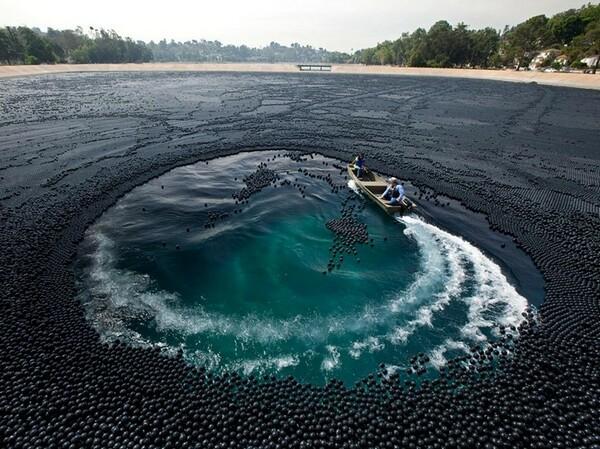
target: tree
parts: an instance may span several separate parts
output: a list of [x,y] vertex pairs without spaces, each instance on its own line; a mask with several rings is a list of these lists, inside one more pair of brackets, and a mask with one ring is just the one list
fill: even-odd
[[372,58],[374,58],[377,64],[382,65],[388,65],[393,63],[393,52],[391,46],[391,42],[385,41],[377,46]]
[[89,54],[89,47],[88,45],[84,45],[76,49],[71,52],[71,58],[74,63],[79,64],[86,64],[91,62]]
[[25,53],[24,57],[26,63],[30,64],[47,63],[54,63],[57,59],[52,49],[52,45],[45,37],[41,36],[33,30],[26,27],[20,27],[16,30],[24,47]]
[[577,36],[583,33],[585,29],[585,24],[578,11],[576,10],[572,9],[565,12],[557,14],[548,21],[548,27],[554,43],[562,45],[567,45]]
[[461,67],[474,65],[474,51],[473,47],[475,43],[474,40],[474,32],[468,29],[467,25],[463,23],[459,23],[451,32],[451,40],[448,52],[449,60],[451,65]]
[[2,29],[0,29],[0,61],[2,61],[8,64],[10,63],[9,56],[9,38],[6,32],[6,30]]
[[425,41],[425,45],[423,49],[424,53],[423,55],[426,61],[426,65],[430,67],[450,67],[453,57],[452,53],[454,42],[453,30],[451,25],[446,21],[438,21],[431,27],[427,33]]
[[470,30],[467,25],[461,23],[453,28],[447,21],[438,21],[427,31],[420,28],[411,34],[403,33],[400,38],[392,42],[388,41],[380,43],[374,48],[361,50],[355,53],[352,61],[367,64],[391,64],[407,66],[450,67],[455,66],[488,66],[493,55],[497,53],[500,36],[494,29],[490,28],[474,31]]
[[540,15],[531,18],[508,31],[504,37],[504,50],[507,56],[512,58],[516,63],[517,71],[522,66],[528,64],[536,52],[542,49],[551,42],[551,34],[547,26],[548,20],[545,15]]
[[[380,42],[374,47],[357,50],[352,56],[342,52],[330,52],[323,48],[315,48],[295,42],[288,46],[273,42],[263,48],[251,48],[247,46],[225,45],[218,41],[196,40],[181,42],[163,40],[146,43],[119,36],[115,31],[90,27],[86,34],[80,26],[73,30],[58,30],[50,28],[45,32],[37,29],[6,27],[0,29],[0,63],[39,63],[61,61],[80,63],[106,63],[160,61],[189,61],[196,62],[219,61],[284,62],[351,62],[367,64],[389,64],[403,66],[455,67],[495,67],[515,65],[517,69],[527,64],[539,52],[552,46],[561,50],[561,64],[565,55],[570,66],[578,65],[582,57],[599,55],[598,40],[600,17],[600,5],[587,4],[581,8],[568,10],[549,18],[543,15],[535,16],[513,27],[506,27],[501,34],[492,27],[474,30],[462,22],[454,26],[443,20],[437,22],[427,31],[420,28],[411,33],[403,32],[397,40]],[[546,64],[552,65],[558,52],[554,52]]]
[[13,27],[6,27],[5,30],[7,43],[7,47],[6,52],[8,56],[8,63],[23,62],[25,57],[25,49],[23,44],[19,36],[18,30]]
[[497,65],[498,60],[493,58],[498,52],[500,41],[500,34],[494,29],[490,27],[472,32],[471,36],[472,40],[471,49],[471,56],[470,61],[473,65],[485,68]]
[[393,60],[393,64],[402,66],[407,65],[410,52],[411,44],[410,34],[404,32],[401,37],[392,43]]
[[86,45],[90,40],[83,32],[80,27],[74,31],[72,30],[56,30],[49,27],[45,35],[50,42],[52,42],[54,52],[60,60],[68,62],[72,59],[72,53],[76,50]]
[[415,67],[422,67],[426,66],[426,46],[427,32],[424,28],[419,28],[410,35],[410,50],[408,54],[408,65]]
[[586,31],[582,38],[582,43],[587,49],[586,51],[587,55],[596,57],[596,61],[592,68],[592,73],[595,74],[599,66],[600,62],[600,21],[592,23],[586,28]]

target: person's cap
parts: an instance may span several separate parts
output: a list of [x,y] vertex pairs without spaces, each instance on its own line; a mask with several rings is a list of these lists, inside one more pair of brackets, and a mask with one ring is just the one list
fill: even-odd
[[395,177],[390,177],[388,180],[388,182],[393,183],[393,182],[397,183],[400,181]]

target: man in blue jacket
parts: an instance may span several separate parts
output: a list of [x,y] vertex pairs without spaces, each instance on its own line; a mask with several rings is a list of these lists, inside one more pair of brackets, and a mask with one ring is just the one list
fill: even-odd
[[354,161],[354,166],[356,170],[356,174],[359,179],[362,177],[366,169],[365,164],[365,159],[363,154],[361,153],[362,154],[358,154]]
[[399,182],[397,178],[393,177],[388,180],[390,184],[381,196],[381,198],[386,200],[390,205],[401,205],[405,194],[404,188],[402,186]]

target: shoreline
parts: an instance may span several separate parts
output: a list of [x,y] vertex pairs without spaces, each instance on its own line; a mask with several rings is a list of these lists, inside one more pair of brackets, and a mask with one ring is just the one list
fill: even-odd
[[[549,73],[533,71],[494,70],[472,69],[425,68],[384,66],[368,66],[356,64],[332,64],[332,72],[301,72],[309,73],[371,75],[412,76],[460,78],[526,83],[533,82],[544,85],[600,90],[600,74],[595,75],[579,73]],[[125,64],[84,64],[26,65],[0,66],[0,79],[8,78],[65,73],[124,72],[234,72],[273,73],[300,73],[295,64],[288,63],[141,63],[129,63]]]

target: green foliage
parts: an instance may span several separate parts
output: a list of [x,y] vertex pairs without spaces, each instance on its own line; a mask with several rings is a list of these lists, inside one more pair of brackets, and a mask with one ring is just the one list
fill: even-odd
[[80,64],[86,64],[91,62],[89,56],[90,50],[87,45],[82,45],[82,46],[72,50],[70,54],[70,58],[73,63]]
[[100,63],[146,62],[152,60],[152,52],[144,42],[135,42],[128,38],[124,39],[112,31],[90,29],[89,35],[84,34],[81,28],[74,30],[55,30],[50,27],[45,34],[38,29],[32,29],[25,27],[6,27],[0,29],[0,61],[9,64],[33,64],[63,62],[86,63]]
[[17,29],[13,27],[7,27],[3,29],[0,29],[0,57],[5,63],[10,64],[23,61],[26,55],[24,46],[19,36]]
[[38,65],[40,64],[40,60],[35,56],[29,54],[25,56],[25,58],[24,63],[27,65]]
[[557,14],[548,21],[548,28],[554,42],[564,45],[568,45],[575,37],[583,33],[585,29],[585,23],[577,10],[572,9],[565,12]]
[[495,67],[499,65],[499,59],[498,50],[500,42],[500,34],[495,29],[487,27],[483,29],[475,31],[473,35],[471,51],[472,51],[472,55],[471,60],[473,65],[485,68],[490,67]]
[[[527,65],[540,51],[550,48],[560,48],[567,56],[569,62],[574,68],[582,57],[600,54],[600,5],[588,4],[579,9],[573,9],[557,14],[549,19],[543,15],[535,16],[513,27],[508,27],[501,33],[491,27],[472,31],[466,24],[460,23],[454,27],[445,21],[438,21],[427,31],[420,29],[411,34],[404,32],[398,40],[383,42],[374,47],[357,51],[352,58],[353,62],[367,64],[387,64],[403,66],[428,67],[499,67],[503,66],[520,68]],[[548,67],[552,66],[554,59],[543,62]]]
[[[275,42],[264,48],[253,48],[243,45],[239,46],[225,45],[218,41],[195,40],[183,42],[165,41],[145,43],[122,37],[112,30],[90,28],[86,34],[80,27],[75,30],[57,30],[50,28],[44,33],[39,30],[23,27],[15,28],[0,28],[0,63],[15,64],[51,63],[58,62],[87,63],[135,63],[152,61],[213,62],[229,61],[234,62],[319,62],[342,63],[348,62],[350,55],[340,52],[334,52],[293,43],[288,47]],[[384,62],[390,60],[391,55],[380,55]]]
[[575,69],[585,69],[588,67],[586,63],[580,61],[576,61],[572,63],[571,62],[571,67]]
[[310,46],[303,46],[297,43],[292,43],[289,47],[273,42],[263,48],[252,48],[245,46],[223,45],[220,41],[195,40],[183,42],[168,41],[164,39],[156,43],[152,41],[147,46],[152,52],[155,61],[208,62],[319,62],[342,63],[347,62],[350,56],[340,52],[331,52],[321,48],[317,49]]
[[511,60],[515,62],[517,70],[521,67],[528,65],[537,52],[545,48],[552,43],[552,38],[550,30],[548,26],[548,19],[543,15],[539,15],[531,18],[507,31],[503,36],[501,52],[506,56],[506,63],[510,66]]
[[8,49],[9,43],[9,39],[5,29],[0,29],[0,61],[9,62],[9,53]]
[[53,51],[51,42],[41,36],[31,29],[24,27],[19,27],[17,31],[25,49],[25,63],[29,64],[50,63],[54,63],[56,60],[56,56]]
[[581,37],[579,41],[584,49],[586,55],[596,55],[596,61],[592,69],[594,75],[600,64],[600,19],[587,25],[585,34]]
[[379,44],[375,47],[358,51],[353,58],[354,62],[366,64],[385,64],[421,67],[442,67],[473,66],[488,67],[493,56],[497,51],[500,37],[497,31],[491,28],[487,28],[480,30],[469,30],[467,25],[460,23],[455,28],[445,21],[438,21],[427,31],[423,29],[418,29],[411,34],[405,33],[397,40],[392,42],[388,41]]
[[[163,40],[146,43],[122,37],[111,30],[90,28],[86,34],[80,27],[75,30],[57,30],[50,28],[44,33],[37,29],[8,27],[0,28],[0,63],[13,64],[33,64],[62,62],[85,63],[115,63],[159,61],[204,62],[319,62],[340,63],[351,62],[367,64],[425,67],[524,67],[541,51],[551,48],[560,49],[571,67],[578,68],[582,58],[600,54],[600,5],[587,4],[578,9],[570,9],[548,18],[543,15],[535,16],[513,27],[506,27],[502,33],[492,28],[473,30],[463,23],[453,26],[446,21],[438,21],[428,30],[420,28],[411,33],[403,33],[396,41],[385,41],[374,47],[360,50],[353,55],[293,43],[287,46],[274,42],[263,48],[251,48],[247,46],[224,45],[218,41],[196,40],[181,42]],[[555,53],[542,65],[553,68]],[[595,71],[599,67],[597,62],[591,69]]]

